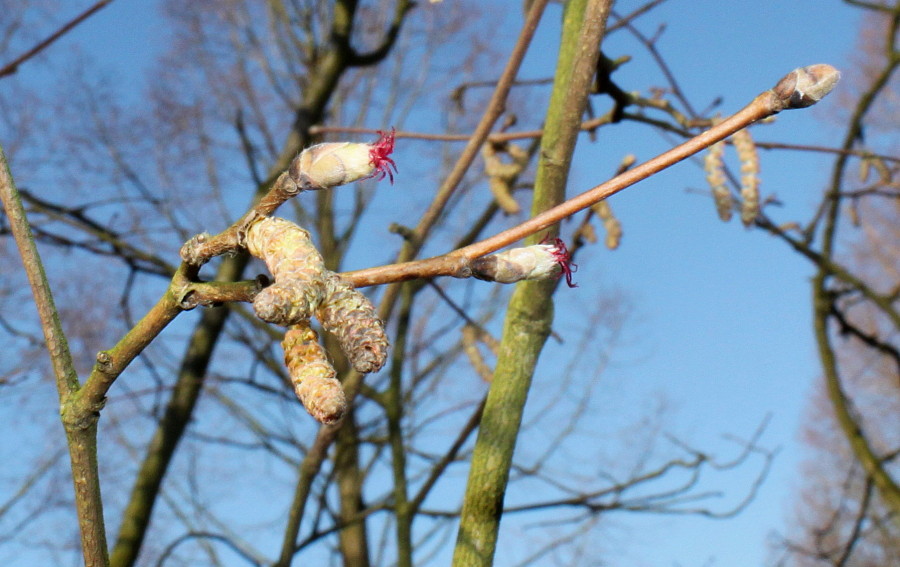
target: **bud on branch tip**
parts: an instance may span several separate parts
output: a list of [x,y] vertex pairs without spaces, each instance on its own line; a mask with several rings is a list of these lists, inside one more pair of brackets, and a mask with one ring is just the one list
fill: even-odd
[[786,108],[794,109],[805,108],[813,105],[826,96],[834,87],[840,79],[840,72],[831,65],[823,64],[816,64],[796,69],[780,80],[773,90],[784,103]]
[[288,171],[290,178],[304,190],[318,190],[330,188],[369,178],[382,179],[387,176],[393,183],[393,173],[397,171],[396,165],[390,156],[394,148],[395,132],[393,127],[390,132],[378,131],[381,137],[372,144],[343,142],[318,144],[305,149],[291,164]]
[[572,280],[572,273],[577,270],[577,266],[571,262],[571,256],[562,240],[558,238],[551,239],[546,238],[539,244],[525,247],[513,248],[504,252],[483,256],[472,261],[469,267],[476,278],[501,283],[513,283],[523,280],[543,280],[565,276],[567,284],[571,287],[577,287]]

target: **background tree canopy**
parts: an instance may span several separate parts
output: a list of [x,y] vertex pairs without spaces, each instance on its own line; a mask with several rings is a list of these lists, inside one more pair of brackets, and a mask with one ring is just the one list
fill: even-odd
[[[250,1],[65,3],[52,0],[22,0],[0,12],[0,145],[10,166],[0,179],[6,216],[0,217],[0,415],[6,425],[0,449],[0,562],[6,565],[669,565],[673,564],[886,565],[900,558],[900,340],[900,274],[896,48],[900,2],[721,2],[570,0],[566,2]],[[296,398],[281,344],[286,328],[261,321],[250,303],[273,278],[265,264],[245,252],[248,227],[272,213],[306,229],[325,269],[342,274],[370,299],[392,345],[382,370],[362,375],[344,355],[347,343],[312,320],[349,402],[340,423],[320,425]],[[505,285],[470,277],[467,251],[622,173],[643,180],[610,198],[502,242],[505,249],[561,239],[575,265],[571,288],[563,277]],[[300,151],[317,143],[373,143],[394,128],[396,174],[288,196]],[[824,61],[844,72],[836,92],[813,109],[778,114],[712,147],[698,134],[727,130],[728,118],[795,68]],[[640,163],[692,139],[699,154],[659,174],[641,174]],[[41,292],[38,265],[45,269],[53,301]]]

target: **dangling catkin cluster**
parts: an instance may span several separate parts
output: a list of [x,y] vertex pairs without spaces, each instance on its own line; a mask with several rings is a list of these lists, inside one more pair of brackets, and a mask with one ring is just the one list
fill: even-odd
[[317,335],[307,320],[290,327],[285,334],[282,344],[287,368],[296,394],[306,409],[317,421],[327,424],[339,421],[346,410],[346,399],[341,383],[336,377],[336,372],[328,361],[324,348],[319,344]]
[[[760,166],[757,149],[748,130],[744,129],[733,134],[732,139],[740,161],[741,183],[740,200],[741,220],[745,226],[750,226],[759,214],[760,206],[759,178]],[[709,147],[704,162],[707,181],[711,188],[718,215],[726,223],[731,219],[734,206],[734,199],[726,184],[724,157],[725,142],[717,142]],[[714,119],[713,125],[719,121]]]
[[746,128],[735,133],[732,137],[740,161],[741,183],[741,220],[745,226],[750,226],[754,221],[759,213],[760,204],[759,181],[759,174],[760,168],[758,152],[751,136]]
[[706,172],[706,178],[711,189],[718,216],[722,221],[727,222],[732,218],[733,205],[734,205],[732,196],[726,184],[726,178],[724,170],[724,153],[725,143],[720,141],[713,144],[709,147],[704,161],[704,168]]
[[248,252],[264,261],[274,277],[274,283],[260,292],[254,300],[254,310],[262,320],[290,327],[283,342],[285,359],[296,393],[310,414],[322,423],[338,421],[346,408],[344,393],[324,350],[318,343],[316,335],[309,325],[309,318],[315,314],[326,330],[337,337],[342,350],[357,371],[367,373],[379,370],[386,362],[388,343],[383,324],[368,299],[336,274],[325,269],[322,257],[313,245],[307,232],[298,226],[284,219],[266,217],[252,224],[245,235]]
[[[342,350],[357,371],[367,373],[379,370],[386,362],[388,343],[382,321],[378,318],[372,305],[365,297],[337,275],[325,269],[323,258],[313,244],[307,231],[284,219],[263,217],[248,226],[243,237],[249,253],[263,260],[274,277],[274,283],[257,294],[253,304],[257,316],[268,322],[289,327],[282,342],[286,363],[296,394],[310,414],[321,423],[334,423],[342,418],[347,404],[343,389],[314,330],[310,326],[310,317],[315,315],[326,330],[337,337]],[[305,149],[290,165],[288,175],[300,190],[321,190],[371,177],[382,179],[388,176],[392,182],[396,165],[390,157],[394,147],[394,131],[380,133],[379,139],[373,143],[324,143]]]
[[[521,147],[509,142],[502,144],[496,144],[489,142],[482,147],[482,155],[485,166],[485,172],[489,177],[489,187],[498,206],[507,214],[517,214],[522,209],[512,195],[514,182],[527,166],[530,158],[528,151]],[[501,153],[505,153],[512,159],[508,164],[501,159]]]

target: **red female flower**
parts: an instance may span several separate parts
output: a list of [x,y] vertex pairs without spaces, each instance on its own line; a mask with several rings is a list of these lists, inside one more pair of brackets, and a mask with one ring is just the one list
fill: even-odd
[[560,268],[560,272],[557,277],[565,276],[566,282],[569,287],[578,287],[573,281],[573,273],[577,271],[578,266],[571,261],[571,256],[563,240],[559,238],[553,238],[551,241],[548,236],[542,241],[541,245],[549,247],[548,250]]
[[398,171],[395,163],[389,156],[393,152],[395,139],[395,130],[393,127],[390,132],[378,131],[380,138],[372,145],[369,151],[370,164],[375,168],[370,177],[374,177],[381,181],[386,175],[393,184],[393,174]]

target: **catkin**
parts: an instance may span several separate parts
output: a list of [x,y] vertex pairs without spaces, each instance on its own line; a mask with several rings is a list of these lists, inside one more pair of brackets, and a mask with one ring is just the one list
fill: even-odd
[[316,317],[322,324],[324,329],[336,336],[343,351],[356,371],[370,373],[378,370],[385,364],[389,344],[382,321],[378,317],[372,304],[361,292],[332,272],[324,280],[324,298],[316,312]]
[[604,229],[606,233],[605,244],[608,249],[615,250],[620,245],[623,232],[620,221],[616,218],[608,202],[605,200],[599,202],[592,206],[592,209],[602,221]]
[[759,156],[751,135],[746,128],[735,133],[732,138],[740,161],[741,183],[741,220],[745,226],[751,225],[759,214],[760,206],[759,175],[760,169]]
[[[514,144],[510,143],[499,145],[488,142],[482,148],[482,155],[485,166],[485,172],[489,177],[489,187],[498,206],[507,214],[517,214],[521,211],[521,207],[512,195],[513,183],[527,166],[530,158],[528,151]],[[503,162],[500,156],[501,152],[510,155],[511,162],[507,163]]]
[[296,394],[310,415],[320,422],[326,424],[334,423],[340,420],[346,411],[347,403],[341,383],[337,380],[335,370],[329,362],[324,348],[319,344],[317,334],[309,325],[307,320],[289,327],[282,343],[286,364]]
[[732,196],[726,184],[726,179],[724,171],[724,142],[716,142],[709,147],[704,160],[704,168],[706,172],[706,179],[711,189],[718,216],[724,222],[730,221],[734,205]]
[[[250,254],[263,260],[274,278],[274,283],[259,292],[254,299],[254,309],[259,319],[289,327],[282,342],[286,364],[297,396],[311,415],[322,424],[339,422],[347,409],[347,401],[341,384],[316,333],[310,326],[310,316],[315,315],[326,330],[336,336],[341,348],[357,371],[367,373],[379,370],[385,363],[389,346],[383,323],[366,297],[334,273],[326,270],[323,258],[313,244],[307,231],[285,219],[264,217],[252,222],[240,236]],[[393,130],[380,133],[379,139],[372,144],[344,143],[321,144],[307,149],[291,162],[287,176],[301,190],[320,190],[367,178],[388,178],[392,181],[396,166],[390,156],[393,150],[395,134]],[[194,251],[207,238],[201,234],[182,254],[196,255]]]
[[263,260],[274,277],[275,283],[261,291],[254,300],[254,309],[258,317],[268,322],[287,326],[309,318],[322,300],[325,267],[323,259],[311,241],[308,232],[287,220],[278,218],[264,218],[253,224],[247,232],[246,242],[248,251],[254,256]]
[[467,356],[474,369],[484,382],[488,383],[492,381],[493,371],[485,361],[478,347],[478,337],[481,331],[473,325],[467,324],[462,329],[462,337],[461,341],[463,350]]

